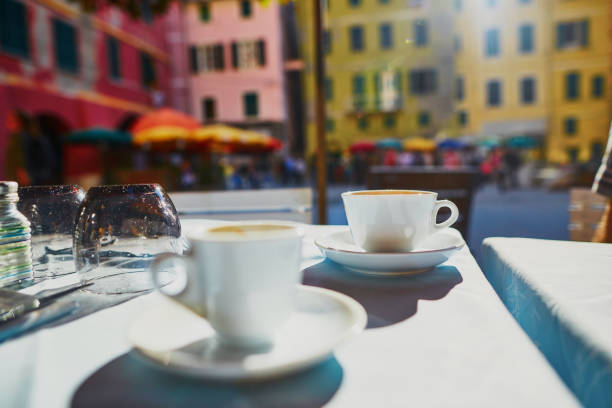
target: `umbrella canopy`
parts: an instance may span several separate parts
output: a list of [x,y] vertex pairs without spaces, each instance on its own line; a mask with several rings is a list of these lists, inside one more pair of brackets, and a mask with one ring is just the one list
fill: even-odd
[[419,137],[413,138],[405,140],[403,145],[404,149],[408,150],[417,151],[430,151],[435,150],[436,146],[435,142],[431,140]]
[[478,142],[478,145],[482,147],[489,148],[494,148],[499,146],[500,144],[498,140],[489,138],[490,139],[484,139]]
[[199,127],[199,123],[194,119],[187,115],[169,108],[164,108],[150,112],[142,116],[136,121],[131,129],[133,140],[135,144],[140,144],[186,140],[191,136],[192,132]]
[[370,141],[359,141],[354,143],[350,146],[349,150],[351,153],[366,152],[370,152],[375,150],[376,146],[374,142]]
[[282,142],[270,136],[265,134],[229,126],[220,124],[201,127],[194,131],[191,140],[197,143],[206,143],[214,146],[218,148],[227,148],[231,151],[273,151],[282,148]]
[[457,139],[452,139],[448,138],[450,139],[445,139],[441,141],[437,144],[437,147],[441,149],[450,149],[448,150],[456,149],[460,149],[464,147],[465,143]]
[[119,144],[130,144],[132,141],[132,136],[128,133],[116,130],[97,127],[91,127],[93,128],[79,130],[71,133],[66,137],[66,142],[71,143],[75,143],[96,144],[100,143]]
[[402,142],[396,139],[390,138],[386,138],[376,142],[376,146],[377,148],[386,149],[391,149],[400,150],[404,147],[403,146]]
[[516,136],[506,140],[505,145],[510,147],[523,148],[528,148],[526,149],[538,147],[539,143],[533,138],[528,136]]

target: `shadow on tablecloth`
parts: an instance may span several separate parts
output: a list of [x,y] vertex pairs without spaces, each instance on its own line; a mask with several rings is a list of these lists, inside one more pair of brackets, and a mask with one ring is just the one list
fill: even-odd
[[155,368],[132,351],[117,358],[95,372],[79,386],[72,399],[71,407],[110,407],[114,408],[129,407],[215,407],[258,408],[292,407],[299,408],[321,407],[331,399],[341,385],[344,371],[334,356],[303,372],[273,380],[239,384],[210,382],[168,374]]
[[454,266],[443,265],[419,275],[396,277],[382,277],[363,275],[350,271],[331,261],[326,260],[304,270],[303,284],[322,287],[343,293],[355,299],[366,309],[368,316],[367,329],[388,326],[405,320],[416,314],[419,300],[439,300],[446,296],[455,286],[463,281],[461,274]]

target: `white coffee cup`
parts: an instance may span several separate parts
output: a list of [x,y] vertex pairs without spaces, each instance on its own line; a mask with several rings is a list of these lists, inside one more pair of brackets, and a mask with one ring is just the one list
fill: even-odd
[[[342,193],[342,197],[349,226],[355,243],[367,251],[378,252],[404,252],[413,250],[428,236],[434,232],[450,226],[458,219],[459,211],[455,204],[447,200],[437,200],[437,193],[428,191],[408,190],[365,190]],[[436,224],[436,217],[438,212],[441,207],[448,207],[451,211],[450,217],[442,223]]]
[[198,233],[190,232],[187,237],[192,247],[190,255],[163,254],[154,259],[151,269],[155,283],[159,274],[164,270],[165,263],[170,260],[178,260],[185,272],[186,280],[173,294],[164,288],[159,288],[161,292],[186,306],[208,320],[217,333],[219,341],[223,344],[245,347],[260,347],[272,344],[277,330],[291,314],[294,308],[293,302],[297,286],[301,281],[301,249],[303,230],[294,225],[269,222],[240,222],[205,229]]

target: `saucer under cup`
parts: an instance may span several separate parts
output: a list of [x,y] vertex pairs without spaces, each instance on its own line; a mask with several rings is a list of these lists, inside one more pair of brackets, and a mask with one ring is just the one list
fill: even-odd
[[364,330],[368,315],[359,303],[347,296],[331,290],[315,287],[298,285],[296,289],[295,306],[289,318],[279,329],[270,348],[260,349],[231,348],[219,343],[215,332],[206,320],[164,297],[158,296],[152,305],[132,324],[128,334],[129,340],[139,355],[159,369],[177,374],[212,380],[229,381],[245,381],[266,379],[305,369],[328,358],[336,347]]
[[465,245],[464,241],[459,232],[452,228],[448,228],[431,235],[413,251],[397,253],[373,253],[367,251],[355,244],[348,228],[347,229],[329,234],[316,239],[315,244],[327,258],[353,271],[370,275],[387,276],[411,275],[426,272],[445,262]]

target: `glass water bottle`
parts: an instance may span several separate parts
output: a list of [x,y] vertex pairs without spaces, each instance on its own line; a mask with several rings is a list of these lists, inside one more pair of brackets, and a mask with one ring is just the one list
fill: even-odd
[[18,186],[17,182],[7,181],[0,181],[0,287],[26,280],[32,279],[33,275],[31,247],[31,235],[30,224],[26,217],[18,211],[16,204],[18,201],[18,196],[17,192]]

